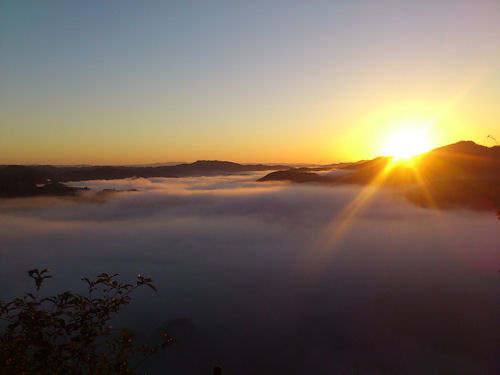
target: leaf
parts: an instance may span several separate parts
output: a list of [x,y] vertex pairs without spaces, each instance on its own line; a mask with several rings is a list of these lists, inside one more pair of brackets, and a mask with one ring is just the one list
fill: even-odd
[[157,292],[157,288],[152,284],[148,283],[146,285],[148,286],[156,292]]
[[[130,364],[132,358],[138,357],[140,346],[134,343],[134,333],[125,328],[120,331],[109,325],[109,320],[124,306],[132,301],[131,292],[137,287],[109,279],[119,275],[102,273],[94,281],[87,278],[82,278],[89,286],[88,296],[67,291],[38,300],[35,294],[25,292],[23,298],[15,298],[11,301],[0,301],[0,314],[6,323],[5,329],[0,332],[0,373],[21,373],[12,369],[50,368],[50,373],[59,374],[82,374],[91,373],[110,374],[114,373],[127,374],[136,374]],[[142,361],[177,340],[163,333],[163,343],[159,345],[149,345],[149,350],[142,352]],[[39,291],[45,279],[52,277],[49,270],[32,269],[27,272],[34,281]],[[138,286],[146,285],[156,291],[151,279],[138,274]],[[6,347],[10,350],[9,364],[2,360]],[[91,367],[96,372],[88,372]]]
[[37,269],[31,269],[33,270],[29,270],[28,273],[30,277],[34,274],[37,273],[35,274],[39,274],[39,270]]

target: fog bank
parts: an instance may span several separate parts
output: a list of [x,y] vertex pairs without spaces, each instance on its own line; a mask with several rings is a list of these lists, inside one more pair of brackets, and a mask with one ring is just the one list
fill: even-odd
[[182,342],[147,363],[155,373],[208,374],[212,365],[221,364],[227,374],[312,374],[335,373],[389,374],[498,373],[500,368],[497,362],[500,303],[499,299],[500,223],[493,214],[459,210],[429,210],[413,206],[402,197],[382,189],[363,200],[358,199],[367,193],[358,187],[327,187],[254,182],[261,174],[233,176],[169,179],[165,178],[80,182],[71,185],[95,188],[135,189],[139,191],[113,194],[106,199],[93,202],[63,199],[20,199],[0,202],[0,298],[9,298],[32,288],[26,274],[27,269],[49,267],[55,277],[47,282],[48,291],[81,288],[80,277],[96,275],[101,272],[119,272],[124,279],[133,279],[138,272],[153,278],[160,292],[140,291],[133,304],[120,319],[145,339],[164,329]]

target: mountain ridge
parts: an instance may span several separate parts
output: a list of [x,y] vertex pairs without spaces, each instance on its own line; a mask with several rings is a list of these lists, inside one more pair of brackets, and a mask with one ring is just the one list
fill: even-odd
[[307,169],[291,169],[271,172],[258,180],[259,182],[274,181],[287,181],[297,183],[310,183],[325,184],[333,186],[345,184],[368,185],[374,183],[378,185],[395,188],[413,203],[425,207],[448,208],[459,206],[475,209],[488,210],[498,209],[500,205],[500,146],[486,147],[470,141],[461,141],[456,143],[440,147],[419,155],[414,156],[411,163],[399,163],[392,157],[384,156],[340,168],[336,170],[348,170],[349,174],[323,174]]
[[[6,165],[0,166],[0,197],[18,197],[42,195],[55,195],[74,194],[76,189],[64,189],[64,182],[75,181],[98,180],[96,179],[108,180],[128,178],[145,178],[160,177],[171,178],[205,176],[223,175],[248,172],[286,169],[290,166],[282,165],[248,164],[240,164],[228,161],[206,160],[199,160],[192,163],[186,163],[170,166],[146,166],[142,167],[126,166],[63,166],[39,165],[35,166],[15,165]],[[51,185],[56,184],[57,189],[45,188],[47,184]]]
[[146,178],[161,177],[170,178],[227,175],[259,171],[272,171],[257,181],[286,181],[296,183],[311,183],[335,186],[345,184],[368,185],[377,180],[378,184],[396,189],[412,202],[418,205],[442,207],[463,206],[476,209],[491,209],[500,207],[500,146],[485,147],[470,141],[461,141],[455,143],[439,147],[414,157],[410,165],[395,162],[393,157],[383,156],[351,163],[341,163],[310,167],[291,167],[286,165],[242,164],[228,161],[210,160],[198,160],[194,162],[165,166],[61,166],[41,165],[35,166],[13,165],[0,165],[0,197],[6,198],[51,195],[59,196],[80,194],[81,189],[65,186],[64,182],[102,179],[106,180],[141,177]]

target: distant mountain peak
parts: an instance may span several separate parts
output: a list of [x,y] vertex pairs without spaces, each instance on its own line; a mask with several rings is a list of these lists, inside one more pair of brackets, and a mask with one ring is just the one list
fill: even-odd
[[470,140],[465,141],[461,141],[451,144],[433,149],[434,150],[429,151],[429,154],[438,154],[461,155],[467,155],[483,157],[490,158],[500,158],[500,146],[487,147],[487,146],[480,145]]
[[209,166],[222,165],[240,165],[240,164],[233,162],[228,161],[210,160],[198,160],[190,164],[194,166],[197,165]]

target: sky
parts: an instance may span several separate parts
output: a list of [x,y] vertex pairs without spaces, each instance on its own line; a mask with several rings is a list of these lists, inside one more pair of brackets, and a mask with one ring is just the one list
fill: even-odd
[[396,132],[425,128],[432,147],[469,139],[492,147],[488,133],[500,139],[500,7],[499,1],[314,1],[192,2],[0,1],[0,164],[127,164],[214,159],[242,162],[285,162],[326,163],[368,159],[385,153],[382,144]]

